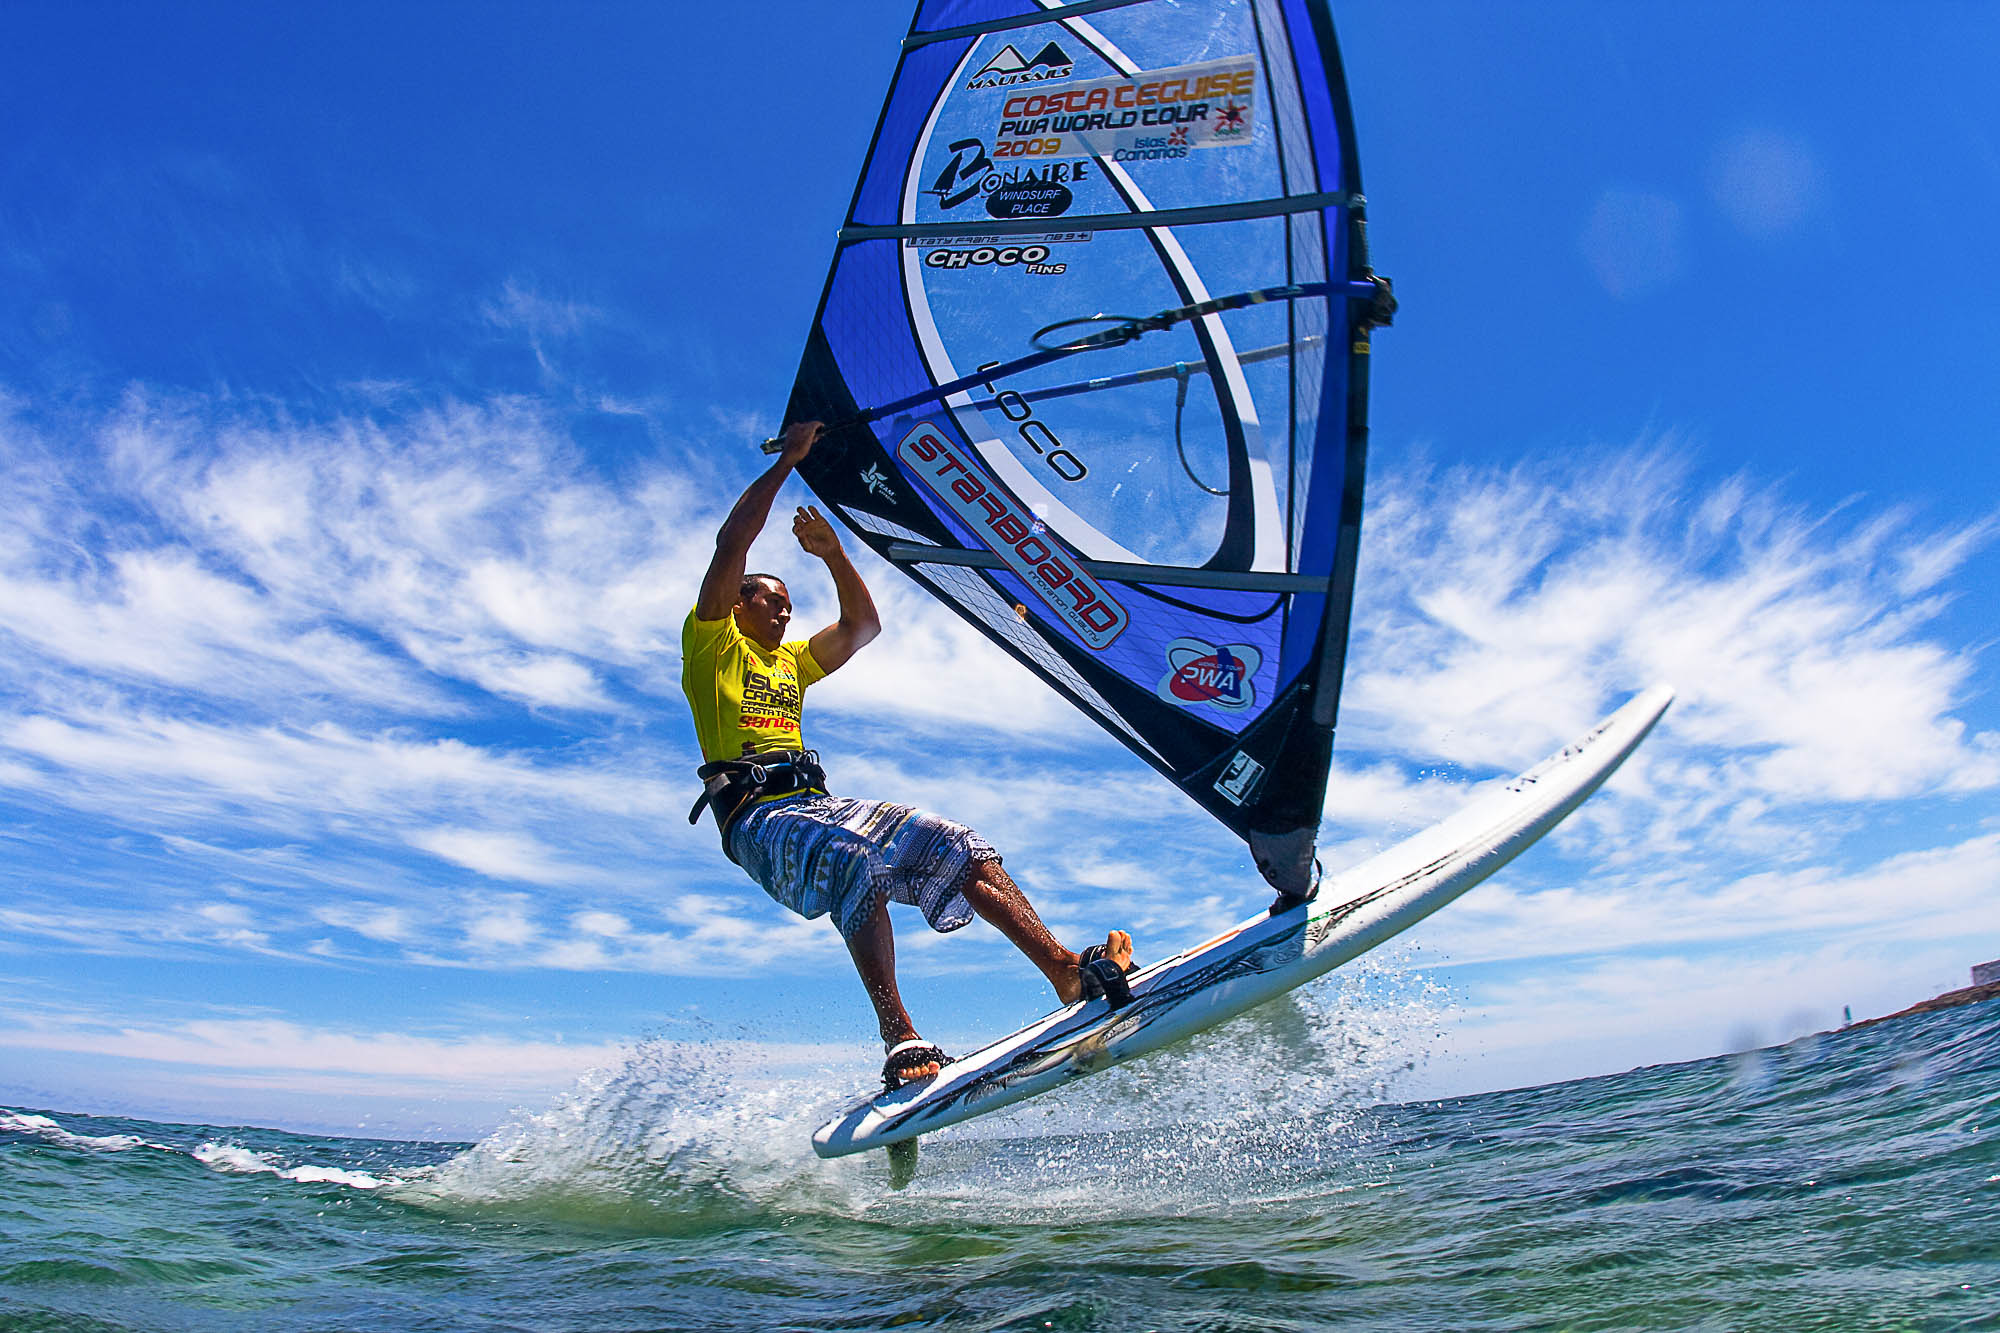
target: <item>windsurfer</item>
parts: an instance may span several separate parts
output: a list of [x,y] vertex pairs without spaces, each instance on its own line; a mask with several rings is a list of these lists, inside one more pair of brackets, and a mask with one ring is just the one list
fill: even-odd
[[787,425],[776,462],[746,489],[720,528],[714,553],[683,631],[683,684],[705,760],[703,805],[714,805],[727,853],[779,903],[807,918],[832,915],[875,1010],[888,1055],[882,1075],[891,1086],[937,1074],[947,1057],[919,1037],[897,989],[889,900],[918,906],[935,931],[956,930],[977,915],[997,928],[1035,964],[1065,1003],[1101,993],[1115,1005],[1130,997],[1124,978],[1131,965],[1133,941],[1125,931],[1112,930],[1103,944],[1072,953],[1049,932],[988,841],[964,825],[906,806],[830,796],[815,752],[803,750],[800,724],[804,689],[841,666],[880,634],[881,622],[868,590],[827,519],[810,506],[798,509],[792,528],[802,548],[825,563],[836,588],[840,618],[807,639],[784,639],[792,608],[786,584],[769,574],[745,575],[748,554],[786,477],[807,457],[824,427],[811,421]]

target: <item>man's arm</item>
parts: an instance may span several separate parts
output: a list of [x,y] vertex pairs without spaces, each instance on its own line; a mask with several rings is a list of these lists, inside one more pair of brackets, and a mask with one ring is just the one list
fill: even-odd
[[829,674],[849,660],[858,650],[877,637],[881,628],[878,614],[864,581],[845,553],[831,524],[813,506],[798,509],[792,528],[803,549],[825,561],[838,595],[840,619],[815,634],[810,641],[811,654],[822,670]]
[[782,449],[774,464],[745,490],[718,531],[715,554],[703,578],[695,609],[697,620],[716,621],[727,617],[739,600],[749,549],[766,524],[772,503],[787,476],[807,456],[824,427],[817,421],[788,423],[781,436]]

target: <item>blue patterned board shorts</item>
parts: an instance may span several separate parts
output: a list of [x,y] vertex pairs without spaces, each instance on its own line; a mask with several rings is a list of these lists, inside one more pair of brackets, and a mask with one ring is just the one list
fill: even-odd
[[853,937],[885,899],[919,907],[932,929],[946,933],[966,925],[975,914],[959,887],[970,865],[1001,859],[990,842],[959,823],[903,805],[822,795],[803,795],[757,804],[737,822],[731,833],[731,850],[740,866],[777,902],[809,920],[829,913],[844,939]]

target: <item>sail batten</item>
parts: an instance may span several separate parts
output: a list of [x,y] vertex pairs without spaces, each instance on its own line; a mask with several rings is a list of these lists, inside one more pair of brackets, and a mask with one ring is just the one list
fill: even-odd
[[1070,0],[1070,4],[1048,4],[1040,12],[959,25],[931,31],[915,31],[902,42],[906,50],[936,42],[1003,31],[1084,16],[1104,10],[1145,2],[1145,0]]
[[[1366,203],[1358,195],[1326,193],[1174,209],[1135,210],[1064,217],[1062,230],[1124,230],[1236,221],[1306,212]],[[889,239],[953,238],[986,236],[1029,236],[1053,230],[1045,218],[993,219],[961,223],[922,222],[879,225],[854,225],[841,228],[836,237],[842,242]]]
[[1364,204],[1332,29],[1320,0],[927,0],[919,5],[839,241],[788,413],[832,424],[801,472],[837,517],[1246,841],[1268,880],[1290,895],[1308,892],[1345,650],[1366,452],[1365,353],[1389,305],[1358,241]]
[[[1328,579],[1308,574],[1221,570],[1089,560],[1080,560],[1077,567],[1095,576],[1164,587],[1191,587],[1223,590],[1297,593],[1312,592],[1325,593],[1331,588]],[[976,568],[1000,568],[1005,564],[992,550],[941,550],[934,546],[891,542],[882,553],[891,561],[898,564],[925,562]]]

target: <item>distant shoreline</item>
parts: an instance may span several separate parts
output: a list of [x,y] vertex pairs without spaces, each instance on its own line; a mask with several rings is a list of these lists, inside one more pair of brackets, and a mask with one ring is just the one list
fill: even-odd
[[1873,1018],[1858,1020],[1839,1029],[1845,1031],[1880,1023],[1916,1014],[1946,1009],[1979,1002],[2000,996],[2000,980],[1953,990],[1919,1002],[1893,1013]]

